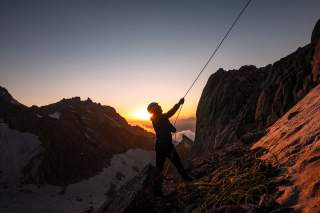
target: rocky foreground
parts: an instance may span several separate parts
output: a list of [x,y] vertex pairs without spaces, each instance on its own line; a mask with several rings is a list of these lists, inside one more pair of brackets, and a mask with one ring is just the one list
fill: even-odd
[[106,202],[98,211],[107,212],[241,212],[320,212],[320,171],[320,125],[320,86],[316,86],[319,80],[320,64],[320,20],[312,32],[311,43],[271,65],[261,68],[253,66],[245,66],[237,70],[224,71],[220,69],[210,77],[200,99],[197,111],[196,139],[191,151],[191,159],[185,162],[189,169],[190,174],[197,179],[191,182],[182,182],[174,172],[166,176],[163,186],[164,196],[156,196],[153,190],[159,175],[154,167],[150,166],[146,167],[142,173],[119,190],[112,201]]
[[260,148],[266,150],[261,157],[262,160],[267,161],[280,168],[285,168],[282,172],[283,177],[288,181],[286,185],[281,185],[279,188],[280,195],[276,199],[281,205],[288,206],[293,206],[297,209],[302,209],[306,212],[320,212],[320,121],[320,86],[317,86],[301,101],[297,104],[272,126],[268,129],[268,133],[253,146],[253,149]]

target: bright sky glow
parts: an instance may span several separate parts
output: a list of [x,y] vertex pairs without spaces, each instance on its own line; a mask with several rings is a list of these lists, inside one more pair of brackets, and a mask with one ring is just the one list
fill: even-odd
[[129,118],[139,120],[150,120],[151,114],[149,114],[147,110],[145,109],[147,108],[142,108],[138,109],[138,110],[134,112],[132,116],[128,116]]
[[[0,4],[0,85],[5,87],[21,102],[27,105],[43,105],[78,95],[83,99],[89,97],[96,102],[112,106],[122,115],[128,118],[139,117],[144,120],[147,116],[144,110],[150,102],[157,101],[165,112],[181,98],[241,8],[247,0],[205,0],[201,1],[181,0],[90,1],[34,0],[23,1],[13,0],[2,0]],[[186,99],[181,117],[195,116],[196,108],[203,88],[209,76],[219,68],[234,69],[247,64],[264,66],[285,56],[299,47],[309,43],[312,29],[319,16],[320,0],[303,0],[271,0],[269,1],[254,1],[242,18],[214,60],[208,67]]]

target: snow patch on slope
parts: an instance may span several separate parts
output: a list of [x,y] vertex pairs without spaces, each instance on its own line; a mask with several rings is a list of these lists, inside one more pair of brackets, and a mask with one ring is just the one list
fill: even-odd
[[102,205],[106,200],[111,199],[109,196],[113,196],[113,191],[121,187],[126,182],[135,176],[150,162],[154,164],[155,153],[151,151],[147,151],[139,149],[134,149],[126,151],[126,153],[115,155],[112,159],[109,167],[105,168],[97,175],[88,179],[70,185],[63,189],[60,187],[49,185],[43,185],[40,187],[33,185],[24,185],[19,190],[13,191],[7,191],[0,188],[0,212],[23,212],[27,208],[29,213],[38,212],[72,212],[80,212],[91,206],[98,207]]
[[0,123],[0,171],[2,171],[1,182],[5,182],[8,187],[16,187],[19,183],[19,181],[22,175],[22,171],[25,166],[36,156],[41,153],[41,143],[36,135],[28,133],[22,133],[16,130],[9,129],[7,125],[3,123]]
[[173,140],[178,141],[176,142],[181,142],[182,138],[183,135],[187,136],[187,137],[193,141],[194,141],[195,137],[195,133],[193,131],[189,130],[182,130],[184,131],[177,132],[175,137],[174,133],[173,136]]
[[12,98],[12,100],[10,100],[10,103],[16,105],[21,105],[18,101]]
[[61,115],[61,113],[59,112],[55,112],[53,113],[48,115],[49,117],[59,120]]

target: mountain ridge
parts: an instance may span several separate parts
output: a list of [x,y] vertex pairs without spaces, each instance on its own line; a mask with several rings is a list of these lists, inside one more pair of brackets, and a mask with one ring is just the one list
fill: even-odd
[[[96,103],[89,99],[82,101],[79,97],[75,97],[68,99],[63,99],[55,103],[39,107],[35,106],[28,107],[18,103],[5,88],[1,87],[0,100],[1,107],[0,112],[0,118],[11,128],[23,132],[28,132],[37,135],[43,147],[43,151],[41,155],[42,162],[39,166],[37,176],[33,174],[23,181],[30,183],[48,183],[58,185],[66,185],[93,176],[107,166],[112,156],[115,154],[123,153],[129,149],[142,148],[148,150],[152,150],[154,145],[153,134],[146,131],[140,127],[129,125],[127,121],[117,113],[114,108]],[[23,172],[28,173],[28,168],[33,167],[29,164]]]

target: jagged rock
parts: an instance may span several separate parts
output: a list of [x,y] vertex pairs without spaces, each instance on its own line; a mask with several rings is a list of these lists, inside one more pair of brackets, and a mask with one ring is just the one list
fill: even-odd
[[176,147],[176,149],[181,159],[184,160],[188,159],[190,152],[194,142],[188,137],[184,134],[182,135],[182,139]]
[[[271,65],[265,67],[259,68],[252,66],[246,66],[242,67],[238,70],[225,71],[221,68],[215,73],[211,75],[202,93],[197,110],[196,133],[195,144],[192,149],[192,156],[197,156],[207,154],[209,150],[215,150],[223,147],[227,144],[239,142],[251,143],[260,138],[250,137],[249,132],[262,132],[292,107],[296,103],[300,100],[314,87],[311,63],[315,47],[312,43],[304,47],[300,48],[293,53]],[[313,37],[317,36],[317,28],[316,26]]]
[[[247,117],[246,121],[249,125],[250,120],[254,120],[252,116],[255,110],[255,99],[258,95],[260,90],[258,82],[261,82],[265,77],[265,71],[259,71],[255,66],[245,66],[239,70],[225,71],[220,69],[210,77],[205,87],[201,96],[197,110],[197,119],[195,144],[193,148],[194,154],[201,155],[201,153],[213,147],[214,149],[219,147],[228,141],[235,141],[239,140],[238,136],[236,133],[241,121],[240,117]],[[251,118],[249,117],[251,113]]]
[[20,103],[12,97],[12,95],[8,92],[6,88],[0,86],[0,102],[4,104],[19,105],[23,105]]

